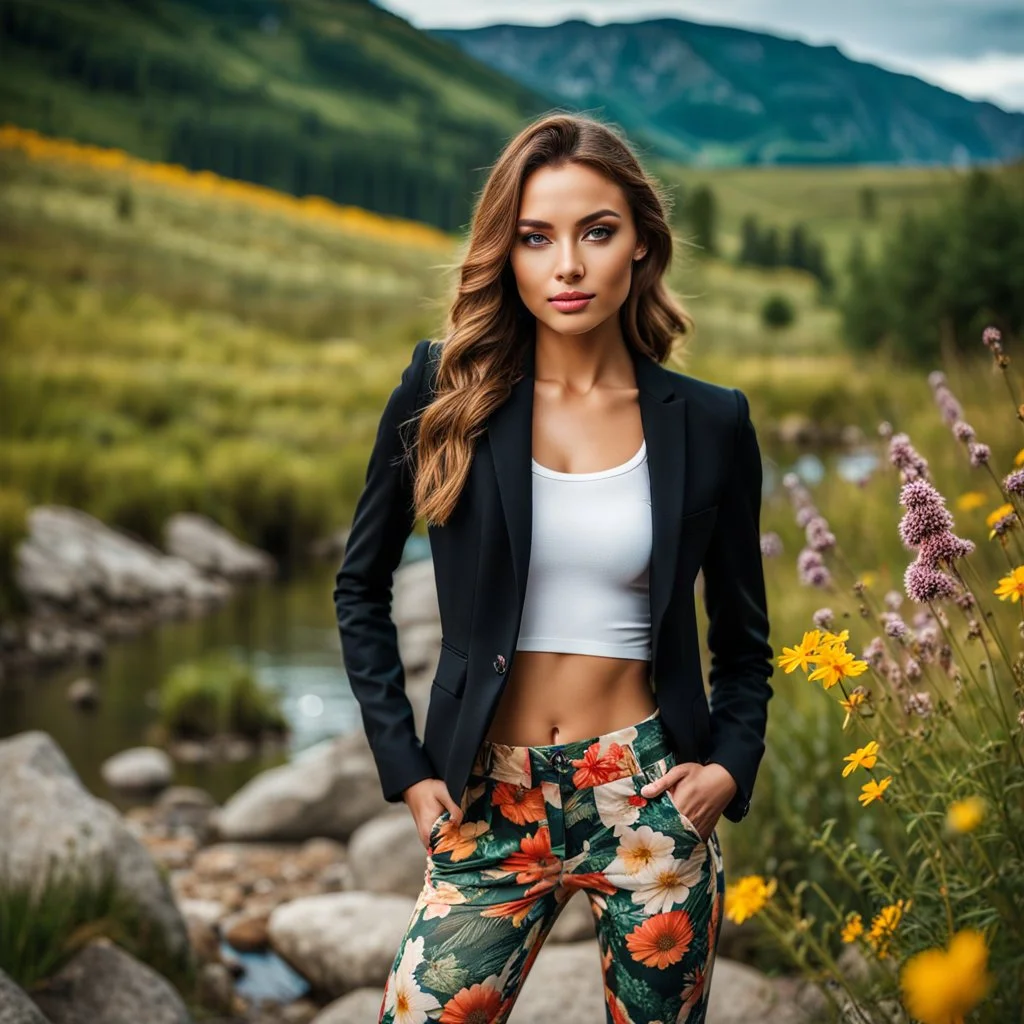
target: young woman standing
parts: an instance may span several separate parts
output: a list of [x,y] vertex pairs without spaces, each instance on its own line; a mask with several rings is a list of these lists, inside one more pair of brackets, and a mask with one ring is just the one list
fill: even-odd
[[[388,980],[378,1019],[386,1024],[505,1022],[537,953],[568,898],[582,889],[595,915],[609,1023],[704,1022],[726,883],[715,823],[745,816],[763,751],[772,661],[760,546],[761,460],[745,394],[661,366],[692,322],[662,284],[673,253],[663,197],[617,132],[586,116],[554,114],[529,125],[506,146],[480,196],[443,344],[420,341],[383,414],[334,593],[345,666],[362,714],[386,800],[408,804],[428,855],[423,887]],[[390,611],[392,576],[417,515],[428,523],[443,635],[422,742],[416,734]],[[709,709],[700,662],[693,593],[697,570],[702,570],[711,654]]]

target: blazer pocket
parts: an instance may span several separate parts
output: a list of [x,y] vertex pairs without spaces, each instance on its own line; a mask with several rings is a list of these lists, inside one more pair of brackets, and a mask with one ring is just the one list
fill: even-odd
[[460,697],[464,689],[468,666],[468,658],[442,641],[439,658],[433,681],[433,685],[438,687],[454,697]]
[[684,515],[681,519],[682,545],[698,563],[703,559],[704,553],[711,538],[717,517],[718,505],[716,504]]

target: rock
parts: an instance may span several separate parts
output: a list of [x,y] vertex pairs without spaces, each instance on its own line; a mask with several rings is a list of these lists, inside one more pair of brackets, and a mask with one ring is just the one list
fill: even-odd
[[716,1024],[748,1024],[751,1020],[764,1024],[811,1024],[813,1019],[794,999],[785,982],[781,985],[753,967],[722,957],[720,953],[713,964],[708,1019]]
[[0,1024],[50,1024],[25,992],[6,974],[0,969]]
[[106,759],[101,766],[101,774],[107,784],[115,789],[129,791],[150,791],[166,788],[171,782],[173,775],[173,763],[165,751],[154,747],[141,746],[124,750]]
[[400,634],[410,626],[420,623],[431,623],[436,626],[440,619],[432,559],[425,559],[402,565],[394,574],[393,587],[392,617]]
[[115,874],[122,890],[135,899],[144,918],[154,923],[165,938],[169,954],[187,956],[189,949],[186,927],[167,885],[144,846],[129,831],[118,812],[108,803],[90,796],[58,746],[48,734],[31,730],[0,742],[0,791],[3,795],[4,813],[0,815],[0,848],[5,854],[7,877],[15,884],[29,884],[35,892],[43,885],[49,859],[57,872],[75,871],[84,879],[98,881],[106,869]]
[[242,914],[224,925],[224,937],[231,946],[240,952],[257,952],[263,950],[268,945],[269,941],[267,926],[269,914]]
[[359,988],[328,1005],[313,1020],[310,1024],[367,1024],[378,1019],[380,1007],[383,999],[383,986],[381,989],[373,988]]
[[210,820],[221,839],[241,841],[281,840],[304,840],[315,836],[345,840],[364,822],[389,806],[383,796],[373,760],[367,751],[356,752],[334,741],[327,741],[303,752],[290,763],[264,771],[240,788]]
[[509,1019],[510,1024],[589,1024],[606,1019],[599,949],[595,941],[554,944],[548,942],[542,947],[525,981]]
[[320,991],[331,997],[337,997],[359,987],[378,987],[382,991],[415,906],[415,900],[409,897],[358,892],[345,892],[302,898],[278,907],[269,918],[270,941],[275,951]]
[[270,555],[243,542],[208,517],[195,513],[181,513],[173,514],[164,525],[164,544],[169,553],[180,558],[207,575],[239,580],[275,576],[277,568],[276,562]]
[[217,604],[230,595],[230,586],[223,581],[209,580],[185,560],[168,555],[108,526],[78,509],[44,504],[31,509],[28,518],[29,534],[17,549],[16,584],[32,605],[53,605],[73,612],[80,607],[93,612],[92,603],[98,601],[104,606],[130,606],[144,604]]
[[210,831],[209,820],[211,813],[217,806],[212,796],[201,788],[186,786],[172,786],[164,791],[154,805],[155,818],[166,828],[175,831],[184,829],[196,836],[200,842],[205,842]]
[[216,962],[209,962],[202,965],[198,973],[196,984],[198,1001],[205,1008],[221,1013],[231,1013],[235,997],[235,991],[232,975],[224,964]]
[[96,941],[84,948],[41,988],[34,993],[36,1003],[53,1024],[158,1024],[192,1024],[192,1019],[182,999],[168,981],[112,943]]
[[578,892],[572,895],[560,914],[548,937],[548,941],[556,943],[578,942],[594,938],[596,933],[594,917],[585,894]]
[[69,702],[81,710],[94,710],[99,704],[99,691],[95,681],[87,677],[82,677],[75,680],[68,686],[67,695]]
[[423,886],[426,863],[426,852],[418,836],[415,820],[403,804],[398,811],[388,811],[363,824],[353,833],[348,846],[348,860],[352,873],[353,887],[358,890],[418,896]]
[[[408,677],[413,677],[429,672],[431,676],[438,660],[441,633],[437,620],[413,621],[398,633],[400,657]],[[430,678],[423,680],[429,685]]]

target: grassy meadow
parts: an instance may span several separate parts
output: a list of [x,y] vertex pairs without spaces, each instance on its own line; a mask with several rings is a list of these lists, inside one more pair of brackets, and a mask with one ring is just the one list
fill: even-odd
[[[157,542],[165,516],[181,508],[205,512],[249,541],[285,556],[298,556],[309,541],[349,521],[380,412],[416,338],[439,335],[460,240],[416,225],[327,206],[315,208],[177,170],[159,174],[112,156],[18,145],[6,133],[0,153],[0,518],[3,537],[16,535],[12,520],[36,502],[66,502]],[[838,541],[831,589],[801,586],[794,561],[805,540],[782,486],[765,493],[761,530],[778,532],[783,554],[765,558],[774,650],[798,644],[816,609],[827,605],[857,654],[879,630],[872,622],[886,590],[899,590],[912,556],[898,536],[900,482],[877,431],[883,419],[910,436],[956,518],[955,532],[976,542],[971,568],[988,599],[1000,575],[1023,559],[1017,532],[1004,545],[990,537],[986,519],[1002,502],[998,486],[1024,443],[1005,384],[979,342],[979,359],[942,367],[980,441],[991,445],[990,468],[974,466],[941,419],[925,374],[845,350],[837,316],[805,273],[738,268],[726,259],[705,259],[683,246],[669,281],[696,319],[698,330],[674,365],[692,374],[741,388],[749,395],[767,466],[777,481],[801,452],[780,444],[775,427],[785,417],[799,414],[832,431],[857,426],[882,459],[878,473],[859,485],[830,474],[812,492]],[[840,778],[843,757],[856,743],[816,686],[776,670],[766,758],[748,824],[722,830],[734,874],[748,869],[811,885],[848,908],[849,878],[819,857],[808,860],[807,836],[826,825],[865,848],[902,849],[906,823],[880,806],[858,807],[855,785]],[[781,225],[798,217],[827,239],[834,263],[858,232],[878,241],[903,208],[925,209],[939,201],[955,174],[913,169],[661,170],[667,180],[713,183],[722,211],[722,236],[728,249],[746,212]],[[798,313],[792,327],[772,332],[761,324],[761,303],[772,292],[787,295]],[[1020,605],[990,599],[991,622],[1009,647],[1015,642]],[[878,191],[880,219],[866,227],[858,218],[858,192],[868,182]],[[976,645],[956,653],[975,672],[986,653]],[[857,911],[872,913],[872,893],[866,884]]]

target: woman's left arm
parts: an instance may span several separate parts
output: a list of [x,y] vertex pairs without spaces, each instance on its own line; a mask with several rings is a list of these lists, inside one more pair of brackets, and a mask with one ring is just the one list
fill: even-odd
[[748,812],[756,775],[764,750],[768,703],[774,692],[767,680],[774,673],[773,650],[768,641],[769,625],[760,539],[762,464],[756,432],[750,417],[749,401],[741,390],[734,388],[738,420],[734,455],[725,492],[720,502],[714,530],[702,563],[704,600],[709,622],[708,643],[711,652],[710,683],[711,745],[707,763],[718,763],[728,770],[737,784],[737,792],[722,812],[727,819],[738,823]]

